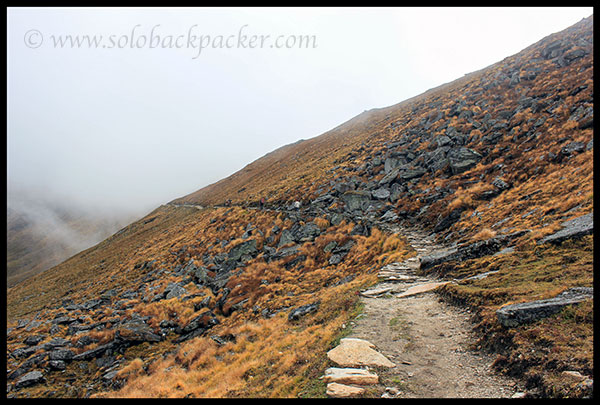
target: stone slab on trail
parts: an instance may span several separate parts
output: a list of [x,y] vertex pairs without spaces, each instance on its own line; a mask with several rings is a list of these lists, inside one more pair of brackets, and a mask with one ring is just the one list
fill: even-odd
[[338,368],[332,367],[325,370],[324,381],[327,382],[333,382],[343,384],[348,384],[365,385],[376,384],[380,381],[378,375],[370,372],[364,369],[350,368]]
[[355,396],[357,396],[361,394],[365,391],[364,388],[356,387],[338,383],[332,382],[327,385],[327,389],[326,394],[331,397],[340,398],[345,398]]
[[370,342],[362,339],[352,338],[345,338],[340,340],[340,345],[331,350],[327,354],[328,358],[335,363],[343,367],[364,366],[395,367],[395,364],[393,363],[386,357],[374,349],[375,346]]
[[415,295],[431,291],[441,286],[449,283],[449,281],[445,281],[441,282],[433,282],[417,285],[409,288],[405,291],[401,293],[396,295],[397,298],[401,298]]

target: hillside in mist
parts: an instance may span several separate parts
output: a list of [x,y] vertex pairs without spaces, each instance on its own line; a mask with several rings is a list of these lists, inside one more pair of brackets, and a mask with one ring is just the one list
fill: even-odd
[[20,192],[16,195],[11,195],[7,209],[7,286],[12,287],[17,283],[52,267],[75,254],[96,244],[108,237],[136,218],[133,214],[86,208],[68,201],[59,201],[55,199],[46,199],[35,193]]
[[[338,364],[329,355],[364,317],[365,296],[381,285],[390,287],[378,296],[381,308],[400,306],[408,290],[395,289],[407,279],[437,281],[426,293],[469,316],[468,345],[447,349],[492,357],[486,371],[518,380],[503,391],[503,397],[590,397],[593,393],[593,131],[593,16],[492,65],[393,106],[367,111],[319,136],[279,148],[220,181],[160,207],[96,245],[7,290],[7,393],[13,397],[334,397],[324,375]],[[385,370],[371,367],[383,380],[354,395],[369,398],[387,396],[408,397],[422,391],[410,360]],[[391,336],[390,347],[402,341],[407,356],[420,338],[408,314],[369,332]],[[479,381],[462,381],[466,368],[462,363],[435,382],[474,391]],[[381,282],[382,273],[390,269],[415,272],[399,278]],[[432,243],[425,252],[410,235],[420,235]],[[435,335],[451,335],[455,325],[445,323]]]

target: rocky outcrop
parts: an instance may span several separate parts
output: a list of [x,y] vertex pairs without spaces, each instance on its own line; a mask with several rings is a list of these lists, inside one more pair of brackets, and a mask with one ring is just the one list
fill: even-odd
[[579,303],[585,300],[593,298],[593,288],[583,287],[576,287],[565,291],[554,298],[510,305],[505,306],[496,311],[497,318],[500,323],[507,327],[512,327],[527,323],[531,323],[552,315],[562,310],[565,306]]
[[420,267],[421,270],[428,270],[446,262],[467,260],[493,254],[499,251],[513,240],[527,233],[527,231],[521,231],[510,234],[491,238],[481,241],[470,244],[444,250],[440,250],[421,258]]
[[593,233],[593,212],[562,223],[562,229],[553,234],[540,239],[537,243],[541,244],[549,242],[550,243],[558,244],[568,239],[579,238]]

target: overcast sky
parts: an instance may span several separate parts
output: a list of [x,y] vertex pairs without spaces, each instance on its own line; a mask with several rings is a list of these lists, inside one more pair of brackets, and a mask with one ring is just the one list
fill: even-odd
[[[494,63],[517,52],[548,35],[561,30],[594,13],[592,8],[563,8],[439,9],[435,8],[285,9],[92,9],[49,9],[13,8],[8,10],[8,194],[20,187],[63,196],[80,204],[146,211],[230,175],[252,161],[285,144],[317,136],[368,109],[389,106]],[[69,46],[67,35],[79,37],[80,45]],[[85,36],[103,39],[95,44],[86,41]]]

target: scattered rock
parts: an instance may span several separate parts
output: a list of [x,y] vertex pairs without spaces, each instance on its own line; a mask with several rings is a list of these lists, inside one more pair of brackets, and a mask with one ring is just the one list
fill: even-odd
[[560,294],[554,298],[523,303],[508,305],[497,310],[496,314],[499,322],[506,327],[512,327],[536,321],[554,314],[558,312],[568,305],[575,304],[593,298],[593,288],[581,287],[576,287],[568,290]]
[[289,313],[288,317],[288,321],[295,321],[311,313],[313,313],[317,311],[319,307],[320,303],[321,302],[317,302],[310,304],[305,305],[294,309]]
[[396,365],[374,349],[374,345],[366,340],[353,338],[343,338],[338,346],[328,352],[327,356],[330,360],[339,365],[345,367],[368,366],[393,367]]
[[326,382],[334,382],[342,384],[350,384],[363,385],[376,384],[380,381],[378,375],[370,372],[368,370],[352,368],[337,368],[333,367],[328,369],[325,371],[324,380]]
[[327,389],[326,394],[331,397],[338,398],[344,398],[356,396],[361,395],[365,391],[364,388],[350,386],[338,383],[332,382],[327,385]]
[[22,376],[16,383],[15,386],[18,389],[26,387],[35,385],[41,383],[45,381],[43,374],[39,371],[32,371]]
[[575,238],[579,238],[593,233],[593,212],[565,222],[561,224],[563,228],[557,232],[543,238],[536,243],[540,244],[550,242],[556,244],[558,244],[568,239]]

